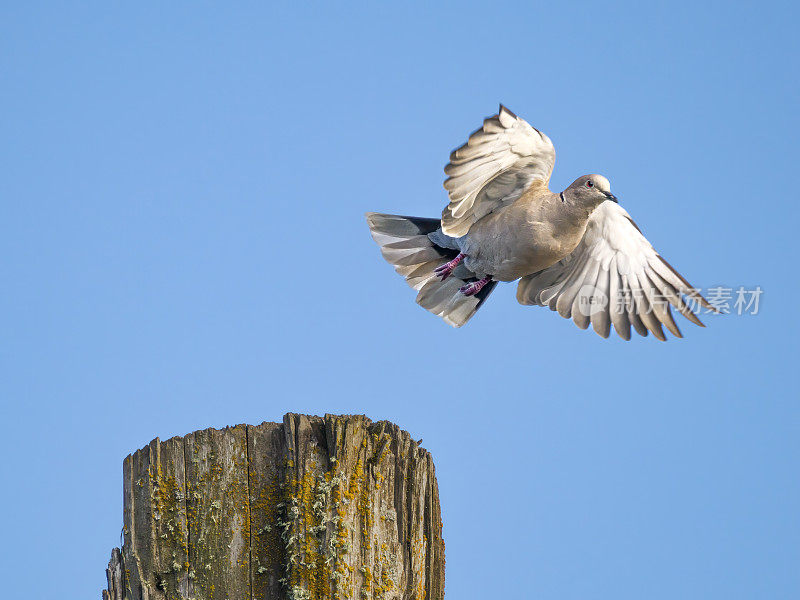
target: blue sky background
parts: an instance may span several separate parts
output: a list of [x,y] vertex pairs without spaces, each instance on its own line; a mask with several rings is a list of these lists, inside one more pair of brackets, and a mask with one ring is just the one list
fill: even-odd
[[[800,597],[800,399],[797,388],[798,72],[797,3],[625,3],[413,4],[398,8],[341,4],[75,3],[5,3],[0,7],[0,338],[2,595],[7,598],[97,598],[105,582],[104,568],[121,529],[121,469],[123,456],[152,440],[211,426],[280,419],[284,412],[359,413],[394,421],[424,440],[436,460],[445,527],[448,598],[641,599],[786,599]],[[366,210],[435,217],[446,202],[442,169],[448,155],[501,101],[551,137],[559,154],[551,185],[560,190],[582,173],[602,172],[655,247],[696,286],[763,287],[760,315],[708,317],[706,330],[682,321],[685,340],[604,340],[543,309],[517,306],[512,285],[501,285],[470,325],[455,331],[414,304],[414,294],[381,258],[362,219]]]

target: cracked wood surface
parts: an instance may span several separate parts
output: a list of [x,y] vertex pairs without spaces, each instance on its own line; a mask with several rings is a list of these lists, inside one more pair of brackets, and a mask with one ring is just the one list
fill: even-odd
[[310,416],[287,413],[282,422],[203,430],[162,442],[157,439],[124,460],[124,548],[114,550],[107,570],[108,588],[103,591],[103,600],[322,600],[442,600],[444,596],[444,553],[438,492],[432,458],[409,434],[390,422],[373,423],[364,416]]

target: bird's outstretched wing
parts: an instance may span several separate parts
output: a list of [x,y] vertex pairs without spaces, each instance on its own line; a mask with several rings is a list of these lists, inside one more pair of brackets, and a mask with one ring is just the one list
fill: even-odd
[[549,138],[500,104],[499,114],[485,119],[482,128],[471,134],[466,144],[453,151],[445,168],[446,178],[444,186],[448,191],[450,202],[442,213],[442,230],[448,236],[459,237],[466,234],[474,222],[498,208],[516,200],[528,188],[537,181],[546,186],[549,181],[555,161],[555,150]]
[[632,327],[642,336],[646,336],[649,330],[659,340],[665,340],[662,324],[676,337],[682,336],[671,314],[670,305],[695,324],[703,326],[693,311],[701,306],[714,310],[701,294],[695,289],[656,252],[624,209],[614,202],[606,201],[596,208],[590,218],[583,239],[571,254],[551,267],[520,279],[516,297],[521,304],[546,306],[585,329],[591,324],[596,333],[607,338],[612,324],[620,337],[629,341]]

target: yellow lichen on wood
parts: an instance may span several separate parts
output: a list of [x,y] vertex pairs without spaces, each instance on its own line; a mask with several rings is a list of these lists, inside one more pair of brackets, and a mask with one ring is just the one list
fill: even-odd
[[[126,467],[126,521],[125,568],[113,570],[129,592],[127,596],[109,600],[138,600],[140,587],[151,600],[189,599],[270,600],[285,598],[292,600],[441,600],[443,592],[443,548],[435,476],[429,455],[405,432],[389,422],[372,423],[363,416],[311,417],[287,414],[283,423],[199,431],[173,443],[162,461],[160,446],[154,446]],[[145,535],[140,524],[153,523],[155,536]],[[180,465],[172,459],[180,448]],[[141,508],[140,499],[147,498],[147,507]],[[155,566],[168,573],[151,571]]]

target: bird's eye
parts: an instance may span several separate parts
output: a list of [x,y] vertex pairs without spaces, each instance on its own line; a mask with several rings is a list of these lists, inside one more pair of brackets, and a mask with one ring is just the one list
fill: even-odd
[[586,183],[586,187],[591,188],[594,186],[593,182],[590,180],[589,179]]

